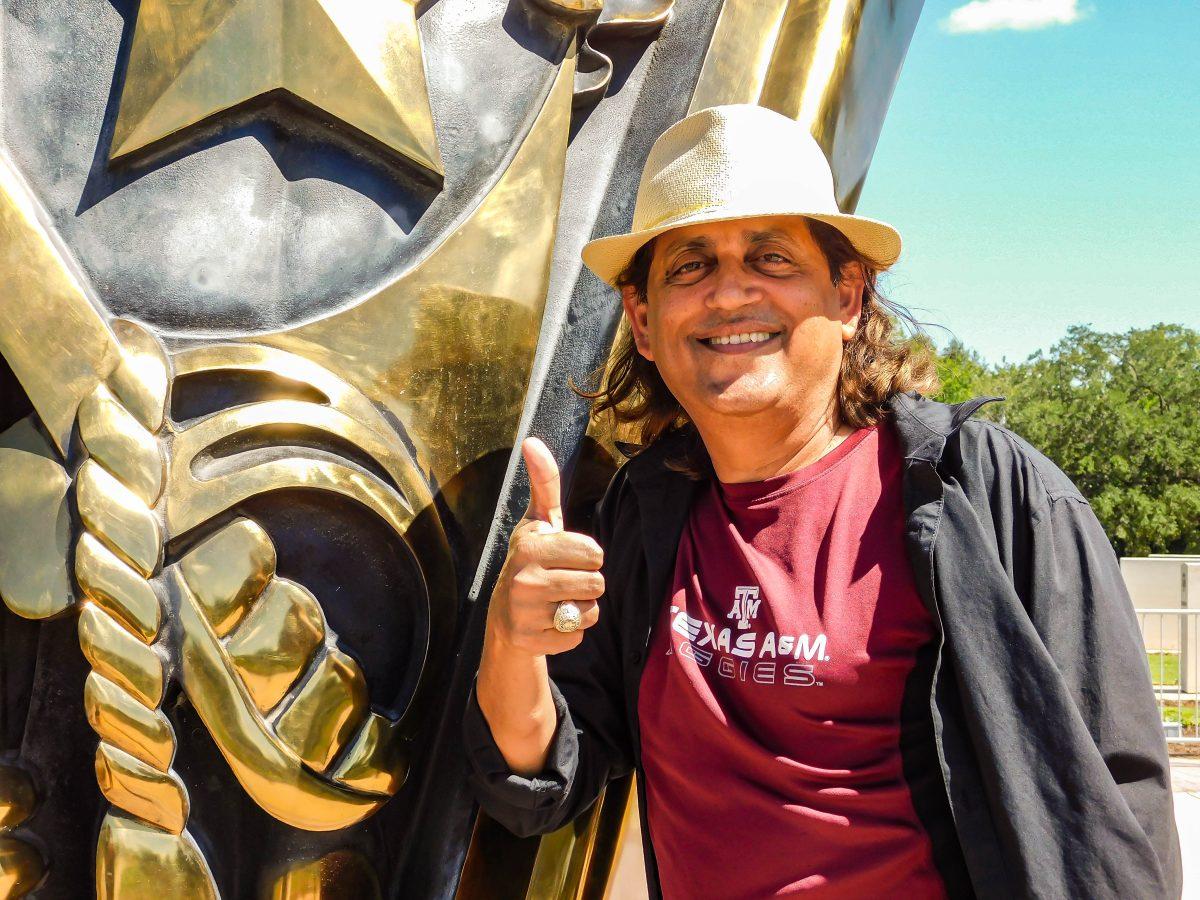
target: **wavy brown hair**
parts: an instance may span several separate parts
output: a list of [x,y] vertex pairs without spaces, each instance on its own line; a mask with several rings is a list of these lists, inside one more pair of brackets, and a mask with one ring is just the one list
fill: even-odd
[[[884,404],[896,393],[912,390],[928,395],[939,390],[934,354],[921,326],[906,309],[884,298],[876,286],[880,265],[857,250],[839,230],[819,220],[804,218],[809,232],[825,256],[833,285],[839,284],[846,265],[857,262],[862,268],[864,279],[862,310],[856,335],[844,345],[838,381],[838,405],[842,421],[856,428],[872,426],[884,417]],[[689,428],[690,420],[659,374],[656,366],[637,351],[628,323],[623,316],[608,364],[598,373],[599,387],[595,392],[578,391],[593,401],[592,417],[612,416],[616,433],[646,448],[667,433]],[[617,280],[617,287],[633,286],[642,302],[648,302],[647,288],[654,246],[653,240],[641,247]],[[913,336],[905,336],[900,323],[907,325]],[[683,463],[684,470],[695,467]]]

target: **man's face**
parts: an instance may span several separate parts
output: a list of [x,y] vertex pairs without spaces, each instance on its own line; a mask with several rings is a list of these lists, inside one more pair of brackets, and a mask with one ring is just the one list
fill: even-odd
[[692,225],[665,232],[656,239],[647,289],[648,302],[641,302],[633,288],[623,289],[623,302],[639,352],[655,363],[663,379],[692,419],[700,423],[721,416],[744,417],[770,411],[803,411],[831,398],[836,389],[843,344],[854,336],[861,311],[863,284],[861,268],[847,265],[837,286],[832,281],[828,263],[801,217],[777,216]]

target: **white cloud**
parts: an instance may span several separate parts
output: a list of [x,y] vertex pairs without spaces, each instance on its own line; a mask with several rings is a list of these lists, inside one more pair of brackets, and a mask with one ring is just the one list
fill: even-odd
[[1083,19],[1084,11],[1080,9],[1078,0],[973,0],[953,10],[941,24],[945,30],[954,33],[973,33],[1005,29],[1032,30],[1058,25],[1068,25]]

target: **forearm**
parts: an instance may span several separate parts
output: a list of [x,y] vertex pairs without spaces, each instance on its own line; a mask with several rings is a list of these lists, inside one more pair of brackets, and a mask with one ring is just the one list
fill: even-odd
[[500,639],[490,630],[486,633],[476,687],[477,700],[495,741],[511,771],[522,776],[532,776],[544,770],[557,722],[557,716],[550,690],[545,656],[521,652],[510,646],[499,647]]

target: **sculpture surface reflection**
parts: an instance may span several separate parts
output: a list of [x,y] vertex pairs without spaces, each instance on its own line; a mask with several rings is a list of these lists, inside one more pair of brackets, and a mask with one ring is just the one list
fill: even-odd
[[6,99],[0,165],[0,642],[0,896],[83,897],[600,896],[626,813],[628,785],[616,785],[587,818],[546,839],[519,841],[478,816],[464,782],[458,720],[478,655],[487,595],[510,523],[525,503],[511,450],[531,427],[577,465],[573,507],[583,510],[614,464],[566,382],[583,382],[605,356],[618,312],[605,288],[581,274],[577,249],[590,234],[623,225],[645,153],[656,135],[695,105],[752,99],[808,119],[833,159],[843,203],[854,204],[920,2],[721,3],[716,0],[441,0],[437,3],[249,0],[44,0],[0,4],[0,76]]
[[443,173],[429,106],[413,1],[325,2],[318,0],[240,0],[182,4],[161,0],[146,0],[139,6],[122,99],[112,142],[112,158],[132,153],[217,113],[277,89],[285,91],[439,175]]

